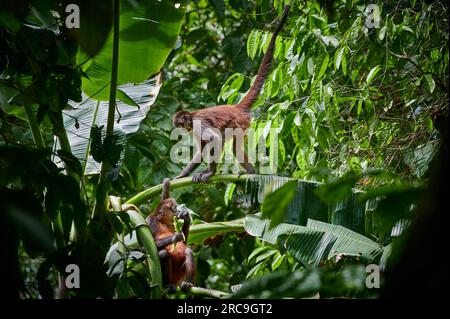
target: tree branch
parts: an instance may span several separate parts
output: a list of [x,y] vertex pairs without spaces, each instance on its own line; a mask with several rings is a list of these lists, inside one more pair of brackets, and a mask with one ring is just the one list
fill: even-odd
[[[149,188],[137,194],[124,203],[129,204],[140,205],[155,195],[159,195],[162,190],[162,184],[160,184]],[[238,182],[247,181],[251,175],[246,174],[241,176],[229,174],[227,175],[218,175],[212,176],[209,180],[210,183],[225,182]],[[190,177],[186,177],[170,181],[170,189],[176,189],[188,186],[193,184],[191,175]]]

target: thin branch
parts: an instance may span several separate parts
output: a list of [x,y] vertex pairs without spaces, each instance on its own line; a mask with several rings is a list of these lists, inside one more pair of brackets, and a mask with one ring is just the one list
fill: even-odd
[[[114,120],[116,105],[117,79],[118,75],[119,42],[120,14],[120,0],[114,0],[114,12],[113,35],[113,49],[112,56],[111,79],[110,88],[109,103],[106,132],[106,137],[112,136],[114,132]],[[112,168],[108,161],[104,161],[101,168],[99,180],[97,187],[96,201],[94,209],[94,216],[106,211],[106,199],[109,186],[109,179],[108,174]]]
[[[226,298],[231,296],[231,294],[229,293],[217,290],[203,288],[201,287],[192,287],[188,290],[187,294],[191,295],[208,297],[217,298]],[[181,289],[178,286],[177,291],[182,293]]]

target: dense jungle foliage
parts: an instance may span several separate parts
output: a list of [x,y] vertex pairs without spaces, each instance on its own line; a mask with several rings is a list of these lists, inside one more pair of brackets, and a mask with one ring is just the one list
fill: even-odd
[[[447,141],[449,42],[447,2],[415,0],[390,1],[254,0],[115,0],[107,1],[9,0],[0,2],[0,174],[1,268],[9,274],[2,286],[2,294],[11,298],[249,298],[333,298],[337,297],[366,298],[438,295],[448,282],[448,264],[437,260],[443,252],[445,229],[448,225],[443,193],[447,188],[448,158]],[[240,175],[238,164],[219,165],[219,171],[209,184],[193,184],[189,178],[172,181],[172,196],[191,210],[192,225],[188,244],[193,248],[196,266],[196,281],[191,291],[168,294],[161,282],[161,271],[154,241],[144,219],[159,204],[162,178],[176,176],[184,166],[171,160],[173,114],[179,110],[191,111],[219,104],[237,104],[250,87],[269,42],[273,28],[286,3],[291,5],[288,19],[276,41],[275,59],[262,93],[252,111],[252,126],[265,140],[266,160],[272,174]],[[80,287],[67,285],[70,264],[75,264],[80,270]],[[137,205],[137,209],[122,210],[122,203]]]

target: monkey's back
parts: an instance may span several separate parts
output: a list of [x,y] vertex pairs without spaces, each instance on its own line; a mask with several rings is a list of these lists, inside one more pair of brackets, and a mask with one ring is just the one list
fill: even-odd
[[193,113],[193,120],[201,120],[203,125],[214,128],[216,128],[222,131],[226,128],[240,128],[245,129],[249,127],[251,118],[250,117],[250,113],[248,109],[244,108],[237,107],[236,105],[220,105],[198,110]]

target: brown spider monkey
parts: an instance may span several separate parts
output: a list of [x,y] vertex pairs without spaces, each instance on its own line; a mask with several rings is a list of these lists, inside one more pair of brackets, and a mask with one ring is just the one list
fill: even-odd
[[[220,141],[223,149],[225,134],[225,128],[240,129],[244,131],[249,128],[250,122],[250,108],[257,100],[269,71],[273,58],[273,54],[277,35],[285,22],[289,11],[289,6],[284,6],[283,14],[273,34],[257,74],[255,81],[246,95],[238,105],[222,105],[210,107],[192,112],[184,111],[180,111],[175,114],[173,118],[173,122],[174,126],[184,128],[190,131],[193,130],[194,139],[197,145],[197,151],[192,160],[175,179],[188,176],[201,163],[202,151],[205,153],[204,149],[207,145],[206,154],[211,154],[212,141]],[[255,174],[255,169],[252,164],[248,161],[248,157],[243,148],[243,145],[239,145],[235,137],[233,139],[233,151],[235,156],[238,156],[238,147],[243,157],[240,161],[243,168],[250,174]],[[192,179],[195,184],[201,182],[207,183],[209,178],[215,173],[216,168],[216,164],[213,160],[208,166],[206,170],[193,175]],[[193,120],[201,120],[200,131],[193,129]],[[221,136],[216,132],[220,132]]]
[[[179,208],[175,199],[169,198],[170,194],[170,180],[166,177],[163,181],[162,199],[157,207],[154,214],[149,215],[146,220],[151,229],[152,234],[155,240],[159,255],[163,274],[163,282],[170,293],[174,293],[178,284],[183,291],[189,290],[193,285],[195,274],[195,267],[192,249],[186,245],[189,233],[190,221],[189,212],[185,209]],[[173,224],[173,216],[184,220],[182,233],[177,233]],[[173,243],[176,243],[174,248]]]

